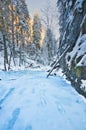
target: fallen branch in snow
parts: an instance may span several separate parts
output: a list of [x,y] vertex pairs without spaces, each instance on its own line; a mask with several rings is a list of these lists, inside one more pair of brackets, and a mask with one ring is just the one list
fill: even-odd
[[47,78],[48,78],[54,69],[57,69],[55,68],[59,66],[59,62],[68,50],[70,46],[69,45],[59,58],[57,61],[56,59],[56,61],[52,68],[49,72],[47,76]]

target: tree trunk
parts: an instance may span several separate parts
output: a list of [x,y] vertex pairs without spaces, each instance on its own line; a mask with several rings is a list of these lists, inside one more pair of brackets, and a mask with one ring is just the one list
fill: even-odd
[[5,35],[3,33],[3,37],[4,47],[4,66],[5,72],[7,70],[8,58],[7,50],[6,41]]
[[15,62],[15,47],[14,34],[15,36],[14,31],[14,14],[13,5],[12,8],[12,15],[11,13],[12,17],[12,46],[13,44],[12,49],[12,53],[14,65],[16,65]]

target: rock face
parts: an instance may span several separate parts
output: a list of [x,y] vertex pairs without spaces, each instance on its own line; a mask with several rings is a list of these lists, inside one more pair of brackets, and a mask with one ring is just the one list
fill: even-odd
[[[86,97],[86,86],[84,82],[85,82],[86,82],[86,0],[58,0],[57,4],[59,9],[60,15],[59,21],[60,27],[60,41],[59,46],[60,54],[62,54],[67,47],[68,46],[70,46],[69,49],[63,58],[61,59],[60,64],[60,65],[64,72],[67,76],[67,77],[71,82],[72,84],[78,92]],[[84,83],[84,86],[83,84]]]

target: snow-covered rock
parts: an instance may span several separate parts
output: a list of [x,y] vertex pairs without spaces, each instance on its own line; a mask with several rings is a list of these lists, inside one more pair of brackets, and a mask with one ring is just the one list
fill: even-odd
[[62,54],[67,47],[68,46],[70,45],[70,47],[66,54],[65,55],[60,62],[60,66],[61,66],[64,72],[67,76],[67,77],[71,82],[73,86],[74,86],[77,91],[85,96],[86,96],[86,91],[81,89],[82,88],[81,85],[82,84],[81,80],[86,80],[86,0],[66,0],[63,2],[62,0],[58,0],[58,4],[60,12],[60,25],[61,29],[60,30],[60,34],[61,34],[59,47],[60,51],[60,54]]

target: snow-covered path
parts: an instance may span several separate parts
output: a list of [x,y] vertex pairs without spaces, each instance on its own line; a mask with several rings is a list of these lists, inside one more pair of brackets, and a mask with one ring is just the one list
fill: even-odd
[[0,80],[0,130],[86,130],[86,104],[83,100],[71,86],[71,85],[66,82],[65,80],[58,76],[56,77],[52,77],[46,78],[46,72],[40,71],[34,71],[30,70],[28,71],[8,72],[0,72],[0,78],[3,80]]

